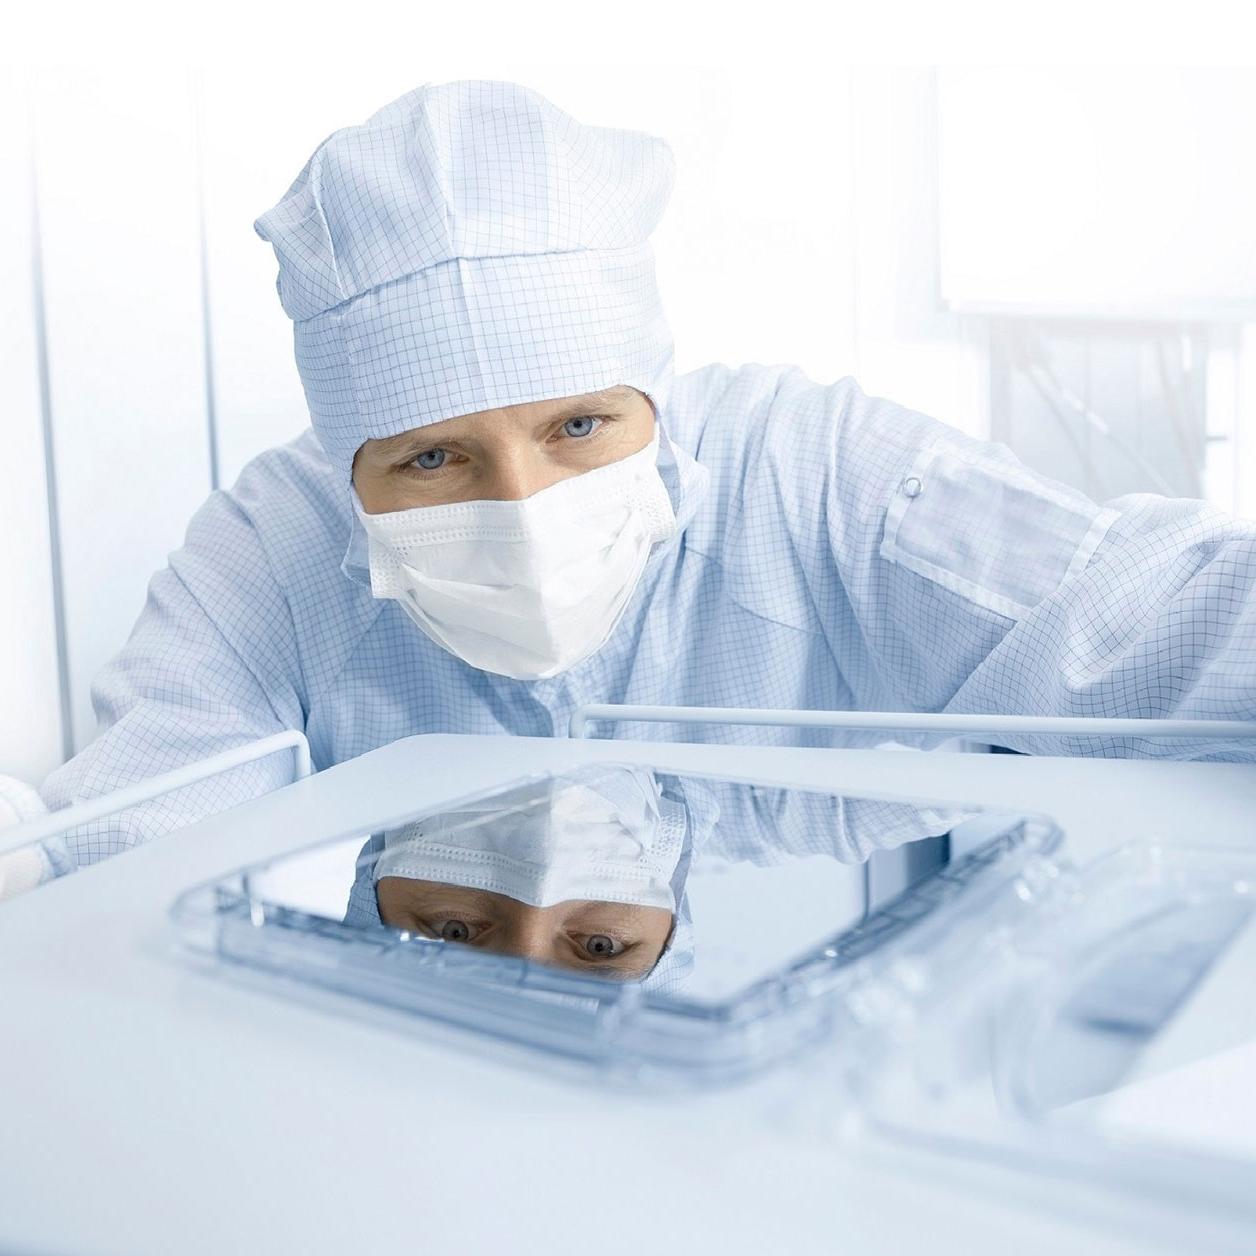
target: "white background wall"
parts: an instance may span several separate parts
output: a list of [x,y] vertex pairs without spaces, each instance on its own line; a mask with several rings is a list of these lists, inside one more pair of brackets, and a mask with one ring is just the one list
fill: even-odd
[[[650,130],[672,143],[680,172],[673,200],[656,237],[660,282],[676,337],[678,372],[712,361],[794,362],[822,382],[853,373],[863,386],[982,435],[988,431],[988,318],[948,311],[939,298],[935,74],[923,69],[842,68],[806,73],[783,61],[746,72],[705,67],[647,77],[607,72],[598,62],[457,64],[418,60],[406,72],[348,67],[312,82],[297,63],[191,70],[156,62],[116,70],[40,69],[0,77],[0,366],[5,382],[0,411],[8,467],[0,500],[0,589],[0,769],[36,780],[94,735],[89,680],[124,640],[143,603],[148,577],[180,543],[188,516],[216,484],[228,487],[250,456],[299,432],[307,423],[287,322],[274,295],[274,254],[252,231],[252,219],[278,199],[319,141],[423,81],[478,76],[525,81],[585,122]],[[1231,387],[1218,385],[1234,433],[1253,427],[1252,336],[1240,332]],[[1232,481],[1256,469],[1256,440],[1231,442]]]

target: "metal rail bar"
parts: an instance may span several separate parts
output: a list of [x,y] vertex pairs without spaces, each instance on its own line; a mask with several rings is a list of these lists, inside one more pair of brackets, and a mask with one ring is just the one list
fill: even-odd
[[231,769],[285,750],[294,751],[297,779],[310,776],[312,768],[308,741],[301,732],[290,730],[268,736],[88,801],[54,811],[42,817],[0,832],[0,855],[139,804]]
[[817,727],[864,731],[944,733],[951,736],[980,735],[1137,736],[1191,738],[1214,740],[1256,740],[1256,721],[1090,718],[995,715],[734,708],[604,704],[585,704],[572,714],[567,735],[573,738],[584,737],[590,721],[622,722],[626,721],[727,724],[766,726]]

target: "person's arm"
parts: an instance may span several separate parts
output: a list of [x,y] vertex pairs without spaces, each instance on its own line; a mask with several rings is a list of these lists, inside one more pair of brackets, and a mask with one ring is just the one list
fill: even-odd
[[[100,731],[92,743],[46,779],[40,791],[50,809],[69,806],[284,729],[304,729],[304,714],[290,613],[251,525],[226,495],[216,493],[191,522],[186,544],[150,582],[147,603],[124,648],[102,671],[91,688]],[[293,777],[292,754],[276,754],[74,830],[45,848],[56,873],[103,858],[289,782]]]
[[[862,706],[951,712],[1123,717],[1256,718],[1256,525],[1232,519],[1204,502],[1133,493],[1102,505],[1023,466],[1005,446],[980,441],[890,402],[867,397],[849,380],[809,390],[794,379],[801,457],[828,468],[819,494],[834,587],[825,591],[833,649]],[[1134,739],[1001,738],[1003,744],[1030,752],[1249,758],[1251,745]]]

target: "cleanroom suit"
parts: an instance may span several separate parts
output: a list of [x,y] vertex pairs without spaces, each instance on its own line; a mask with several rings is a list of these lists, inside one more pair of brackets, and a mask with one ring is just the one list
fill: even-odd
[[[939,421],[863,392],[852,378],[818,383],[790,364],[712,365],[677,376],[645,238],[663,210],[673,173],[668,146],[650,135],[585,126],[516,84],[468,82],[422,87],[322,144],[283,200],[257,224],[280,258],[279,294],[293,322],[313,430],[252,460],[231,489],[213,493],[191,520],[184,545],[152,579],[147,603],[129,640],[93,686],[100,735],[42,786],[48,805],[62,807],[284,728],[305,731],[318,769],[408,735],[430,732],[563,736],[575,708],[593,702],[1098,716],[1256,718],[1256,530],[1200,502],[1135,493],[1100,505],[1025,468],[1005,447],[972,439]],[[373,596],[349,478],[353,453],[363,441],[488,408],[579,393],[626,382],[650,396],[662,431],[658,466],[680,527],[654,549],[614,633],[591,657],[547,680],[517,680],[472,667],[418,631],[395,601]],[[47,847],[49,873],[96,860],[288,781],[290,756],[277,755],[86,827]],[[849,860],[933,829],[905,809],[866,804],[844,813],[834,852]],[[1006,741],[1028,752],[1235,757],[1249,752],[1221,743],[1034,737]],[[870,744],[876,740],[816,730],[718,727],[699,735],[746,744]],[[694,728],[623,724],[607,728],[615,737],[698,737]]]

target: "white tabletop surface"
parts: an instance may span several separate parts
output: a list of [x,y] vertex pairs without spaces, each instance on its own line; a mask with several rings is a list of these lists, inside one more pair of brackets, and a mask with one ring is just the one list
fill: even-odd
[[1080,1190],[1045,1203],[1015,1174],[890,1150],[841,1133],[844,1113],[829,1092],[824,1051],[750,1084],[703,1094],[626,1094],[554,1073],[532,1056],[503,1056],[471,1036],[388,1013],[344,1015],[344,1002],[295,988],[281,998],[263,977],[226,976],[182,953],[166,913],[179,891],[239,866],[316,840],[381,827],[424,805],[456,800],[510,778],[592,757],[773,784],[819,785],[837,792],[1046,811],[1060,820],[1079,861],[1129,838],[1251,843],[1256,812],[1256,768],[1239,765],[662,745],[511,738],[478,739],[433,736],[400,742],[0,905],[0,1253],[384,1252],[738,1252],[1031,1253],[1207,1250],[1199,1231],[1166,1221],[1137,1225]]

